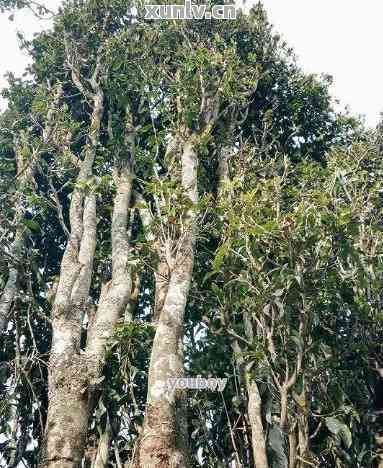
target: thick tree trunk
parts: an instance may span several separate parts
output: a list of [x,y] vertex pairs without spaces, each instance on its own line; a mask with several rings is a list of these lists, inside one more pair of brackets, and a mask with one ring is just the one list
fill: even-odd
[[96,205],[95,196],[87,198],[84,204],[84,233],[80,243],[72,234],[62,263],[60,280],[53,310],[53,339],[49,367],[49,406],[45,436],[46,451],[42,466],[50,467],[79,467],[81,463],[87,430],[88,423],[87,390],[88,381],[84,358],[80,353],[80,347],[81,325],[87,306],[95,245],[96,229]]
[[163,262],[157,276],[160,280],[156,295],[158,315],[158,323],[153,345],[150,364],[146,412],[143,430],[140,441],[138,466],[147,468],[184,467],[189,466],[189,460],[187,444],[187,430],[184,406],[185,390],[181,389],[168,390],[167,383],[169,379],[182,377],[184,373],[183,354],[183,325],[185,309],[192,278],[196,232],[196,217],[195,206],[198,200],[197,179],[197,170],[198,162],[192,139],[188,138],[181,143],[182,185],[194,206],[186,213],[187,220],[178,240],[177,254],[170,259],[169,272],[167,280],[163,273]]
[[[52,343],[49,366],[49,404],[41,466],[49,468],[77,468],[81,466],[88,425],[88,412],[87,391],[88,381],[86,361],[80,351],[80,340],[83,317],[88,307],[94,255],[96,244],[96,195],[91,193],[85,196],[84,190],[78,186],[72,194],[70,208],[70,218],[71,234],[62,260],[59,283],[52,312]],[[100,89],[94,96],[91,126],[89,140],[77,179],[78,184],[84,183],[91,175],[97,145],[99,140],[100,126],[103,110],[103,94]]]
[[[125,161],[117,161],[113,174],[117,191],[115,196],[111,230],[112,250],[112,280],[103,285],[97,312],[93,316],[89,315],[88,335],[85,353],[80,353],[79,347],[83,317],[88,311],[88,298],[92,274],[92,266],[96,243],[96,196],[91,194],[85,197],[80,189],[76,189],[72,196],[70,212],[71,228],[71,236],[62,263],[60,279],[53,311],[53,340],[50,363],[49,395],[50,401],[46,431],[46,453],[43,465],[47,467],[77,468],[81,466],[85,445],[90,414],[98,381],[101,374],[105,355],[105,345],[112,333],[116,323],[123,314],[128,303],[132,285],[129,264],[129,239],[128,226],[132,184],[131,159],[134,148],[129,148],[129,158]],[[77,182],[83,182],[90,176],[100,130],[100,125],[103,109],[103,96],[100,90],[94,97],[94,107],[91,125],[90,143]]]

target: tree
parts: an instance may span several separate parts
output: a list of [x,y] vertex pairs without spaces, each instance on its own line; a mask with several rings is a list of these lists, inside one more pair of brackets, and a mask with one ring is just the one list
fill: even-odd
[[[124,0],[67,1],[55,18],[53,28],[22,44],[32,57],[29,82],[10,77],[9,108],[2,116],[1,175],[2,235],[9,245],[2,248],[1,283],[4,313],[9,323],[1,338],[2,423],[5,428],[4,459],[8,467],[24,463],[30,466],[201,466],[301,466],[316,463],[326,466],[359,466],[374,462],[378,421],[371,405],[377,391],[380,349],[365,346],[380,339],[380,301],[379,161],[373,135],[362,134],[357,120],[334,112],[328,90],[328,79],[304,75],[291,52],[271,28],[261,5],[232,21],[149,21],[128,15]],[[192,394],[187,389],[168,389],[169,380],[186,374],[229,378],[224,392]],[[357,391],[351,384],[346,372],[358,381]]]
[[[255,466],[308,466],[313,463],[321,463],[363,463],[359,451],[352,452],[353,439],[352,428],[361,423],[358,406],[366,389],[362,383],[358,397],[341,375],[348,366],[346,355],[356,348],[361,358],[358,323],[362,320],[372,321],[379,331],[381,326],[376,321],[379,308],[380,281],[375,281],[380,272],[380,230],[377,215],[381,205],[379,190],[380,159],[375,147],[356,144],[349,152],[335,151],[330,155],[325,168],[316,163],[302,163],[293,168],[287,163],[279,163],[273,159],[255,162],[257,168],[233,180],[229,186],[233,193],[222,209],[226,215],[225,236],[213,264],[219,279],[224,274],[225,282],[218,290],[222,327],[233,338],[233,347],[247,396],[249,419],[252,431]],[[337,438],[315,455],[311,448],[310,435],[318,433],[323,425]],[[365,348],[367,361],[372,361],[374,353]],[[254,188],[253,172],[262,174]],[[345,401],[351,402],[344,419]],[[353,371],[355,376],[364,366],[360,362],[360,368]],[[370,176],[372,166],[375,172]]]

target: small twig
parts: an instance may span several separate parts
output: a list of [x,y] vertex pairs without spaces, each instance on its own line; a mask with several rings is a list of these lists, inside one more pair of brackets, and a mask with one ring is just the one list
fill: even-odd
[[230,433],[231,438],[233,446],[234,451],[237,459],[238,467],[241,467],[241,465],[239,457],[238,450],[236,446],[233,430],[225,401],[222,391],[220,393],[223,401],[224,407],[228,422]]

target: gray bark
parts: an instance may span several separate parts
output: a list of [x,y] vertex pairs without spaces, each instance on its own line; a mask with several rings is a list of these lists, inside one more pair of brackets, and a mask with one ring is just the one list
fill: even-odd
[[[80,353],[80,341],[82,320],[87,308],[95,247],[96,229],[96,203],[95,196],[86,197],[82,210],[83,214],[83,230],[81,238],[76,237],[76,228],[72,233],[62,262],[60,279],[53,309],[53,335],[49,369],[49,406],[45,436],[46,450],[46,455],[43,466],[52,467],[80,467],[87,429],[88,419],[86,400],[87,380],[87,374],[83,357]],[[71,219],[75,220],[72,213]]]
[[82,321],[89,305],[89,292],[92,275],[94,254],[96,245],[96,197],[94,193],[86,194],[81,185],[92,175],[92,168],[99,139],[100,125],[103,112],[104,97],[101,89],[96,89],[93,98],[93,109],[88,143],[84,152],[84,158],[81,163],[76,186],[72,194],[70,206],[70,236],[63,256],[57,290],[52,312],[52,344],[49,365],[49,405],[44,438],[44,446],[40,466],[50,468],[73,468],[81,466],[88,425],[87,385],[88,381],[86,362],[80,351],[80,342]]
[[248,414],[251,427],[253,455],[254,461],[256,468],[267,468],[269,467],[267,456],[265,436],[262,420],[262,403],[257,384],[253,381],[251,381],[247,377],[248,409]]
[[[17,295],[18,283],[18,279],[19,275],[17,266],[10,266],[9,269],[8,278],[2,293],[0,300],[0,332],[4,331],[7,326],[11,307]],[[14,242],[11,249],[14,258],[18,260],[23,243],[22,238],[21,240],[18,232],[16,235],[17,237]]]
[[[119,318],[123,315],[128,303],[132,285],[129,264],[129,237],[128,226],[133,176],[130,165],[118,160],[113,173],[116,190],[112,220],[111,234],[112,244],[112,280],[103,285],[98,307],[96,313],[91,314],[88,301],[96,242],[96,200],[93,194],[85,195],[81,189],[76,189],[72,195],[70,211],[71,235],[62,262],[60,279],[53,309],[53,339],[50,363],[49,391],[50,401],[46,432],[46,454],[43,466],[50,467],[74,468],[81,466],[85,445],[89,419],[96,388],[101,374],[105,356],[105,346]],[[77,181],[82,183],[91,175],[93,160],[98,142],[103,106],[103,94],[99,88],[94,96],[94,105],[89,142]],[[79,345],[82,320],[85,313],[89,315],[88,335],[85,353],[80,353]],[[105,450],[99,464],[106,455]],[[134,148],[128,148],[132,154]]]
[[[93,101],[93,111],[88,144],[77,180],[77,187],[72,194],[70,210],[70,219],[71,229],[69,241],[62,261],[60,278],[53,308],[53,339],[50,362],[49,389],[49,406],[45,440],[46,447],[42,466],[49,467],[78,468],[81,464],[85,447],[90,413],[105,357],[105,346],[114,329],[116,323],[123,314],[128,304],[132,285],[129,263],[130,243],[128,227],[133,177],[130,164],[135,148],[128,144],[129,158],[117,161],[113,173],[114,182],[116,187],[111,229],[112,257],[112,280],[103,285],[97,310],[88,307],[94,255],[96,244],[96,199],[93,193],[85,194],[80,185],[92,175],[92,167],[99,139],[101,118],[103,113],[103,94],[101,89],[97,86]],[[85,352],[80,352],[80,340],[83,317],[87,312],[89,321]],[[107,455],[104,442],[100,441],[102,452],[97,462],[99,466]]]
[[127,229],[131,197],[132,177],[129,168],[125,167],[121,171],[115,170],[114,178],[117,189],[117,193],[115,197],[112,224],[112,265],[113,269],[111,282],[104,285],[96,316],[89,327],[86,351],[89,377],[96,381],[100,374],[105,345],[112,333],[115,325],[126,309],[128,304],[132,287],[132,283],[129,265],[129,238]]
[[171,391],[167,389],[167,382],[169,378],[182,377],[184,373],[183,356],[183,325],[185,309],[192,276],[196,235],[196,215],[195,206],[198,201],[197,178],[198,159],[194,147],[193,139],[190,137],[185,139],[180,139],[176,146],[180,152],[181,162],[181,182],[185,192],[194,205],[186,214],[187,221],[185,222],[177,245],[176,254],[166,256],[167,260],[168,276],[164,275],[165,268],[164,261],[160,262],[160,268],[157,272],[157,279],[156,306],[158,323],[153,345],[150,364],[147,401],[145,420],[139,448],[139,461],[137,466],[148,468],[155,467],[184,467],[189,466],[189,458],[186,440],[186,421],[183,402],[186,390],[178,389]]
[[251,432],[252,450],[254,462],[256,468],[268,468],[269,466],[267,455],[265,431],[262,420],[262,403],[257,383],[250,379],[245,370],[245,364],[240,347],[237,340],[233,340],[232,346],[236,359],[237,365],[241,379],[241,381],[245,386],[247,394],[247,409]]

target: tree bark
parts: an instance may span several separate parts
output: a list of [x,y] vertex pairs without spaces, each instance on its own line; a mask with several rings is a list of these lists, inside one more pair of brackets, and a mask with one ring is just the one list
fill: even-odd
[[42,457],[40,466],[50,468],[77,468],[81,466],[88,425],[87,389],[88,383],[86,361],[80,351],[80,341],[83,318],[88,307],[94,255],[96,244],[96,197],[94,193],[86,194],[81,186],[92,175],[92,168],[99,139],[101,119],[103,114],[104,98],[103,93],[100,88],[94,97],[89,139],[77,179],[77,185],[72,194],[70,206],[70,236],[62,259],[59,282],[52,312],[52,344],[49,365],[49,404]]
[[113,331],[115,325],[126,309],[129,302],[132,286],[132,281],[128,262],[129,258],[130,245],[127,227],[132,189],[132,176],[130,168],[126,167],[120,171],[115,169],[114,178],[117,189],[117,193],[115,197],[112,224],[112,280],[104,285],[96,316],[89,325],[86,352],[89,383],[95,383],[99,377],[102,369],[105,346]]
[[295,423],[291,429],[290,427],[289,438],[289,468],[296,468],[297,458],[297,435],[296,426]]
[[[112,278],[110,282],[103,284],[98,308],[94,315],[89,315],[89,321],[85,357],[87,376],[87,406],[89,414],[96,403],[95,398],[99,379],[101,375],[104,362],[106,344],[111,335],[118,320],[124,316],[126,322],[131,318],[127,309],[135,307],[135,302],[138,298],[139,288],[139,278],[138,276],[133,288],[132,278],[128,262],[130,250],[129,232],[127,228],[132,190],[132,176],[130,168],[125,167],[120,170],[114,169],[114,179],[117,190],[114,201],[114,206],[112,222]],[[108,463],[109,450],[112,440],[112,431],[108,420],[105,431],[100,437],[95,458],[92,463],[92,468],[99,468],[106,467]]]
[[309,441],[309,426],[308,421],[309,407],[308,390],[305,378],[303,378],[303,387],[302,391],[300,395],[296,395],[296,400],[299,406],[298,412],[299,411],[297,423],[298,425],[298,443],[300,459],[298,466],[300,468],[304,468],[311,465],[311,455]]
[[256,468],[269,468],[266,449],[266,444],[262,419],[261,408],[262,410],[262,403],[257,384],[253,381],[251,381],[247,377],[248,409],[248,413],[251,427],[252,437],[252,443],[254,463]]
[[[94,398],[105,358],[105,346],[119,318],[123,315],[128,303],[132,285],[129,263],[130,242],[128,227],[133,175],[131,165],[134,149],[130,144],[126,149],[130,156],[116,161],[113,176],[116,188],[111,229],[112,251],[112,280],[103,285],[98,307],[96,313],[91,315],[87,306],[92,274],[92,266],[96,243],[96,201],[94,193],[85,196],[81,188],[76,188],[72,196],[70,209],[71,235],[62,262],[60,279],[53,311],[53,340],[50,363],[49,391],[50,401],[46,431],[46,455],[42,466],[47,467],[77,468],[81,466],[85,446],[90,414],[93,408]],[[100,126],[103,110],[103,92],[99,88],[94,97],[94,106],[91,125],[90,140],[77,182],[84,182],[90,175],[100,132]],[[88,332],[85,352],[81,353],[79,347],[83,317],[86,312],[89,316]]]
[[177,253],[171,256],[167,281],[163,274],[163,262],[160,263],[162,269],[158,273],[161,277],[156,295],[157,303],[158,323],[153,345],[150,363],[147,402],[144,424],[139,446],[139,460],[137,466],[148,468],[174,467],[184,467],[189,466],[185,411],[183,403],[185,396],[185,390],[181,389],[167,390],[168,379],[182,377],[184,373],[183,356],[183,323],[187,299],[191,283],[193,267],[196,235],[196,214],[195,207],[198,201],[197,178],[198,161],[192,137],[182,139],[180,146],[181,160],[181,182],[186,194],[193,204],[192,208],[187,211],[186,216],[187,220],[184,224],[178,243]]
[[[0,333],[6,329],[7,327],[11,307],[17,294],[18,286],[19,270],[17,264],[9,266],[8,278],[2,293],[0,300]],[[12,256],[16,261],[18,260],[22,250],[23,242],[23,232],[19,232],[25,228],[21,228],[21,230],[17,229],[15,241],[13,243],[11,248]]]
[[96,454],[95,458],[92,462],[91,468],[105,468],[108,463],[109,453],[109,449],[111,444],[112,438],[112,433],[109,421],[108,419],[105,430],[100,436]]
[[237,340],[233,340],[232,346],[236,359],[238,370],[240,374],[242,383],[245,385],[246,389],[248,402],[247,407],[248,417],[250,425],[251,431],[252,450],[254,462],[256,468],[269,468],[269,465],[267,455],[265,431],[262,420],[262,403],[257,384],[246,375],[244,359],[241,354],[241,349]]

